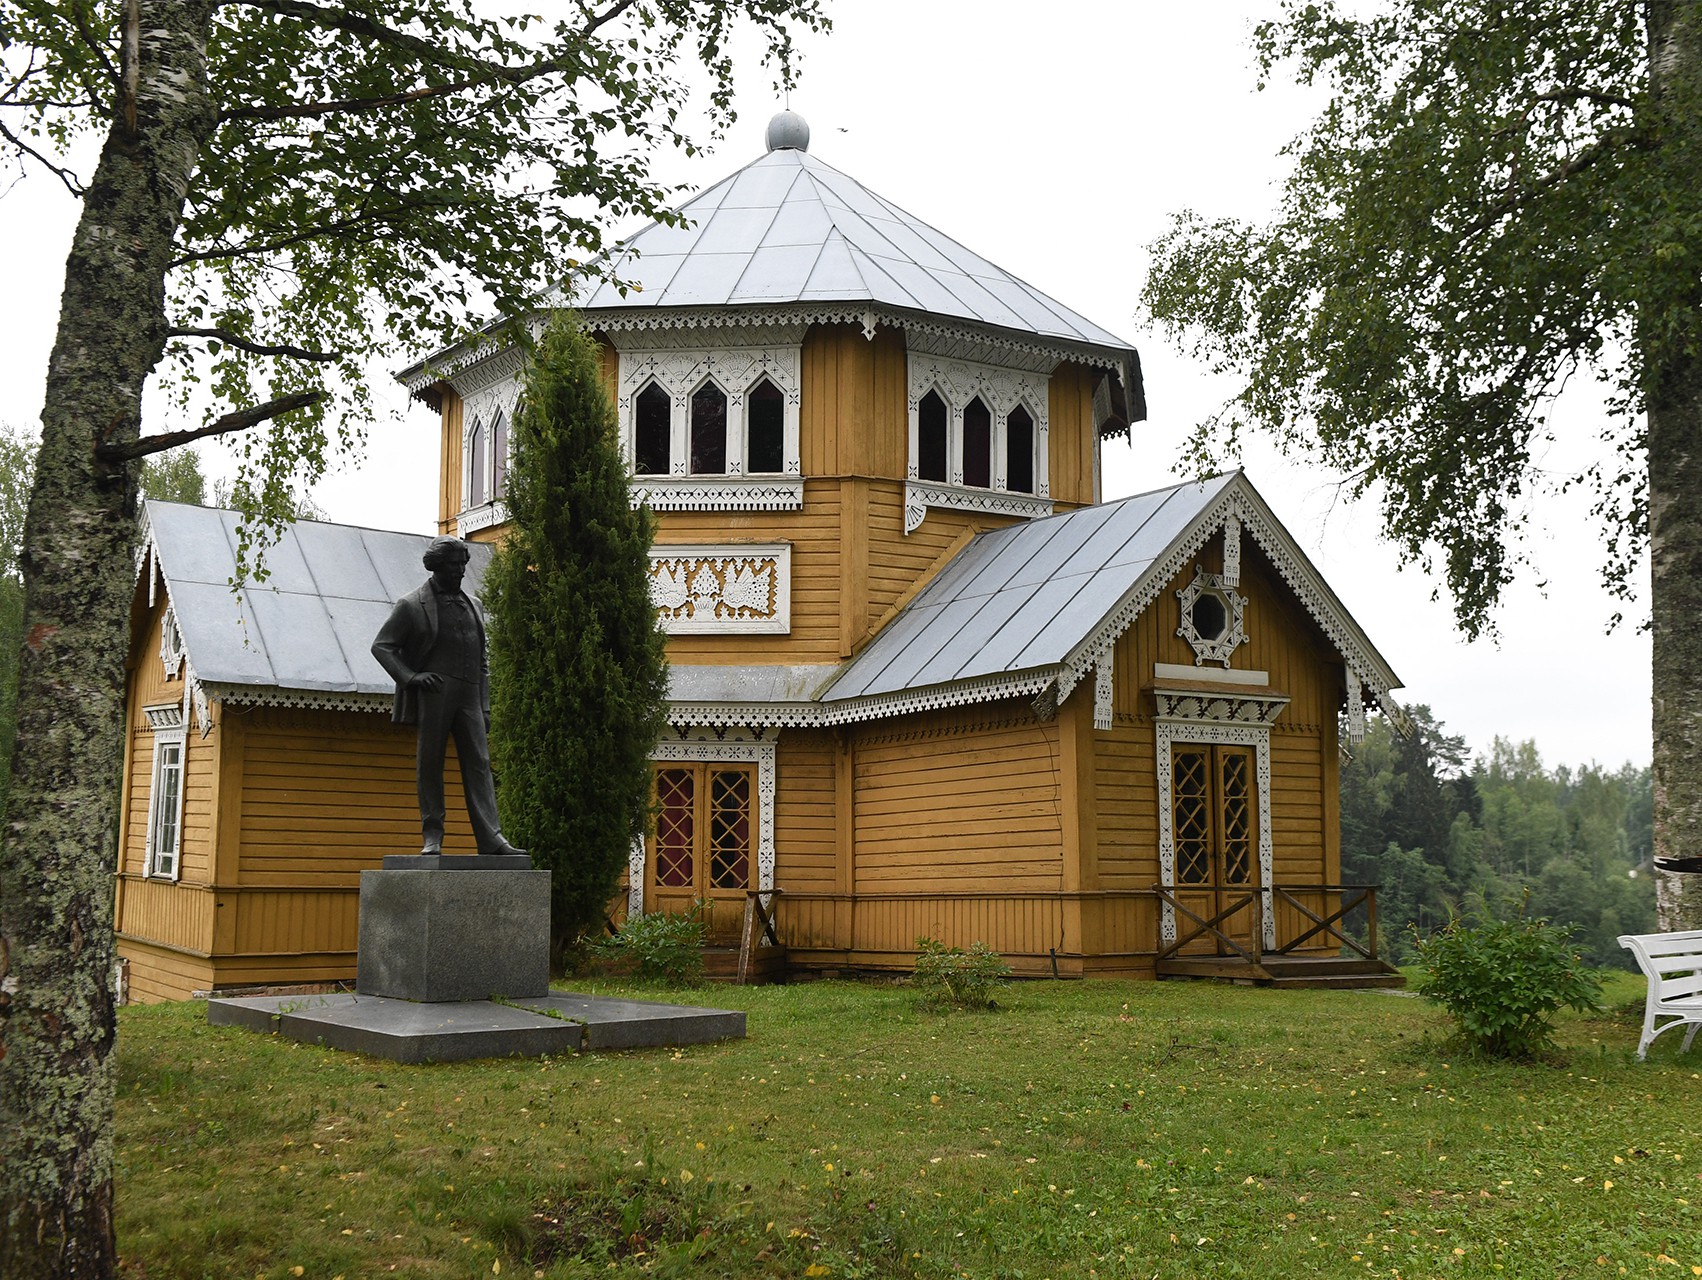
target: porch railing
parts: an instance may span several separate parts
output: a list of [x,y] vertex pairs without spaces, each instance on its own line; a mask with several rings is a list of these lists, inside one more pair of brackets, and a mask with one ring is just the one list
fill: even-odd
[[[1249,963],[1256,963],[1260,954],[1288,955],[1315,939],[1326,946],[1331,941],[1372,961],[1378,960],[1376,885],[1323,884],[1269,887],[1273,908],[1285,904],[1311,924],[1285,941],[1277,936],[1271,949],[1264,948],[1264,894],[1259,887],[1231,890],[1209,885],[1183,888],[1157,886],[1153,891],[1161,901],[1170,905],[1180,920],[1176,938],[1158,951],[1157,960],[1171,959],[1193,944],[1209,940],[1220,953],[1233,953]],[[1366,909],[1367,939],[1363,944],[1341,926],[1346,916],[1363,905]],[[1198,914],[1178,895],[1202,893],[1214,895],[1215,913],[1208,917]],[[1223,926],[1244,910],[1250,914],[1251,928],[1235,932],[1260,942],[1250,946]],[[1328,915],[1321,915],[1301,900],[1300,894],[1334,897],[1337,905]],[[1181,916],[1193,922],[1191,931],[1180,927]]]

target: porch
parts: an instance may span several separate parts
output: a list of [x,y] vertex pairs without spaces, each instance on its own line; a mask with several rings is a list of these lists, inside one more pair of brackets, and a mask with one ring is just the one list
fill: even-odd
[[935,937],[956,946],[980,940],[1001,953],[1018,978],[1116,976],[1213,979],[1259,985],[1355,988],[1404,986],[1404,978],[1378,954],[1376,886],[1322,885],[1214,888],[1208,913],[1202,914],[1197,886],[1180,895],[1172,888],[986,894],[982,893],[848,894],[773,889],[748,891],[737,952],[718,959],[719,976],[738,982],[778,980],[790,973],[906,972],[913,966],[917,936]]

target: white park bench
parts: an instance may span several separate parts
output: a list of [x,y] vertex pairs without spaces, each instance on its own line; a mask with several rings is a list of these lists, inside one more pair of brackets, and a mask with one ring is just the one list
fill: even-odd
[[[1702,930],[1694,931],[1619,936],[1618,943],[1633,953],[1648,982],[1644,1025],[1637,1052],[1639,1060],[1644,1059],[1649,1045],[1664,1031],[1686,1024],[1690,1025],[1680,1051],[1688,1051],[1702,1023]],[[1668,1020],[1657,1026],[1660,1019]]]

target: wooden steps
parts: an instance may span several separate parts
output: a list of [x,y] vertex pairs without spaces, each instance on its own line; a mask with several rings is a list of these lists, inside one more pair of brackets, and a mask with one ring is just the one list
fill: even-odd
[[[745,980],[749,984],[765,984],[786,982],[789,969],[786,948],[763,945],[753,950]],[[740,947],[706,946],[703,950],[704,976],[707,981],[734,983],[739,981]]]

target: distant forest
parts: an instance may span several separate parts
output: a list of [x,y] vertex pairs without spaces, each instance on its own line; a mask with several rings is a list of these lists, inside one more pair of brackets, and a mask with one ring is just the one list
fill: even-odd
[[1346,884],[1376,884],[1380,950],[1397,963],[1411,958],[1415,930],[1426,934],[1459,914],[1520,912],[1574,927],[1574,941],[1589,963],[1634,968],[1617,935],[1655,931],[1650,768],[1545,767],[1534,743],[1496,739],[1486,756],[1470,759],[1464,738],[1447,734],[1426,705],[1410,710],[1415,732],[1406,739],[1376,718],[1341,771],[1342,878]]

